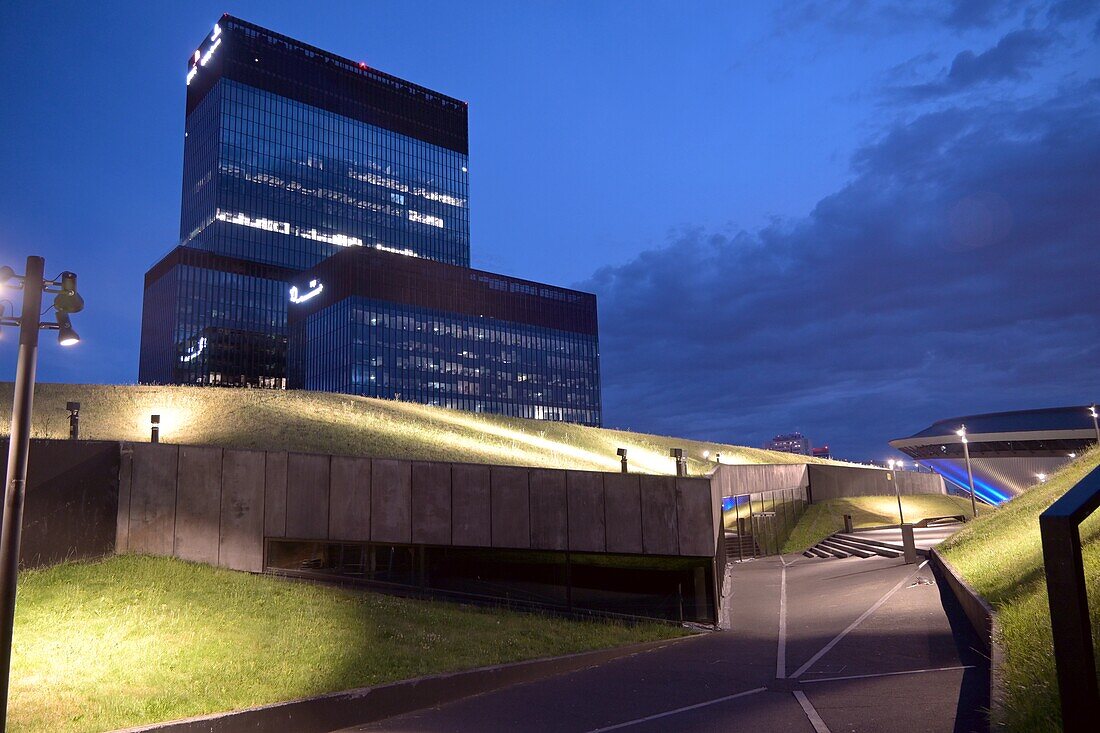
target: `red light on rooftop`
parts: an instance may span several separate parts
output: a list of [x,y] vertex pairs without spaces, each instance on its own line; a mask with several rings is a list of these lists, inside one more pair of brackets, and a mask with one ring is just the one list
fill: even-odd
[[360,61],[358,65],[360,69],[367,69],[369,68],[366,62]]

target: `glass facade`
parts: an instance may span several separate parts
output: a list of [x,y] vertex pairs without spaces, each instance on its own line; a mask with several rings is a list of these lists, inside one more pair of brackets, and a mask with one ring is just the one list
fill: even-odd
[[[189,61],[179,245],[146,274],[139,381],[147,383],[213,384],[278,388],[293,386],[391,397],[508,414],[599,424],[598,363],[594,298],[585,294],[585,329],[551,317],[495,318],[491,329],[471,321],[471,313],[402,296],[349,302],[303,326],[301,345],[310,354],[288,363],[288,291],[296,276],[348,251],[370,251],[404,260],[470,271],[467,104],[227,15],[222,17]],[[445,338],[396,326],[360,333],[362,317],[398,324],[413,318],[445,330]],[[551,298],[570,291],[529,283],[522,287]],[[392,279],[397,266],[363,274],[366,278]],[[327,329],[328,347],[318,335]]]
[[303,388],[412,401],[464,410],[599,425],[598,343],[595,336],[356,297],[351,297],[310,315],[293,328],[292,351],[301,351],[294,370]]

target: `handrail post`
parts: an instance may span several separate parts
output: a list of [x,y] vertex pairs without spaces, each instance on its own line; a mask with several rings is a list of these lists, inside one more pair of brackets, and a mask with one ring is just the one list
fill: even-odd
[[1040,527],[1057,675],[1064,731],[1068,732],[1094,730],[1096,712],[1100,709],[1100,690],[1097,685],[1094,648],[1092,636],[1078,522],[1072,517],[1045,514],[1040,516]]

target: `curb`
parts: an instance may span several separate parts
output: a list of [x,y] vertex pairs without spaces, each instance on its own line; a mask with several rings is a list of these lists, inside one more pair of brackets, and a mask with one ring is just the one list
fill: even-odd
[[290,730],[300,733],[322,733],[365,724],[417,710],[440,705],[514,685],[579,670],[621,658],[649,652],[699,636],[690,634],[684,636],[612,648],[503,664],[463,671],[445,673],[238,710],[116,730],[114,733],[283,733]]
[[1005,698],[1002,673],[1004,650],[998,640],[1000,635],[995,612],[988,602],[969,585],[952,565],[933,546],[929,553],[930,564],[943,578],[975,631],[986,646],[990,661],[990,730],[1003,728],[1003,723],[1005,719],[1003,707]]

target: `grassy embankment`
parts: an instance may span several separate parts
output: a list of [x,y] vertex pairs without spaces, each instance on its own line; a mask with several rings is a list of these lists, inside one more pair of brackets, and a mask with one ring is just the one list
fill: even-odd
[[[1100,450],[1093,448],[1058,472],[994,512],[973,522],[942,546],[946,558],[995,609],[1000,625],[999,640],[1005,652],[1003,672],[1006,722],[1010,730],[1061,731],[1050,622],[1038,521],[1039,514],[1100,463]],[[1096,513],[1081,525],[1084,564],[1092,619],[1093,638],[1100,638],[1100,513]]]
[[[161,414],[161,439],[165,442],[380,457],[612,471],[620,469],[616,448],[627,448],[632,472],[670,475],[675,469],[668,448],[684,448],[690,475],[705,475],[715,468],[713,457],[720,452],[724,464],[762,464],[818,462],[812,458],[745,447],[553,422],[486,415],[402,402],[316,392],[155,386],[81,385],[41,383],[36,387],[33,438],[64,438],[68,436],[66,401],[81,401],[81,438],[97,440],[148,441],[150,414]],[[11,411],[12,383],[0,383],[0,415]]]
[[[898,524],[898,506],[896,496],[866,496],[835,499],[809,505],[795,526],[783,547],[783,553],[801,552],[835,532],[843,531],[845,514],[852,515],[854,528],[864,528],[894,524]],[[906,522],[916,523],[926,518],[962,514],[970,517],[972,509],[968,498],[943,495],[915,495],[901,497]],[[979,506],[979,514],[990,511],[988,507]]]
[[93,563],[66,564],[21,575],[16,621],[9,730],[23,732],[98,731],[239,708],[436,673],[676,636],[684,632],[666,625],[563,620],[534,614],[484,610],[453,604],[405,599],[239,573],[170,559],[124,556]]

